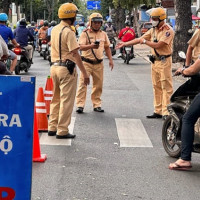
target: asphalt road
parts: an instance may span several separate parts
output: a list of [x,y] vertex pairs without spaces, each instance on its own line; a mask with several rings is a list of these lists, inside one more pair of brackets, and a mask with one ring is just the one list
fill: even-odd
[[[161,133],[163,121],[160,119],[146,119],[145,116],[153,112],[153,100],[150,70],[150,64],[140,57],[136,57],[135,59],[131,60],[129,65],[124,64],[121,59],[114,58],[115,69],[111,72],[108,66],[108,60],[105,59],[104,85],[102,98],[103,102],[102,106],[105,110],[105,113],[94,113],[90,99],[91,85],[88,88],[87,101],[84,114],[76,114],[75,107],[73,113],[74,125],[72,131],[78,136],[70,144],[62,145],[41,145],[41,152],[47,154],[47,160],[43,163],[33,163],[32,190],[32,200],[136,200],[199,200],[200,168],[200,156],[197,154],[193,154],[193,169],[189,172],[172,171],[168,169],[169,163],[176,160],[166,155],[163,148],[161,138]],[[34,63],[27,75],[31,75],[36,76],[36,95],[39,87],[45,87],[46,79],[49,74],[49,64],[36,52],[34,56]],[[135,138],[129,138],[128,134],[141,133],[151,142],[152,147],[121,147],[120,142],[119,135],[126,135],[128,142]],[[129,128],[119,124],[118,119],[126,121],[128,124],[135,120],[141,124],[134,129],[134,125]],[[181,84],[179,80],[174,79],[174,88]],[[138,142],[139,137],[138,134],[134,141]],[[143,145],[143,136],[140,140]],[[42,136],[48,133],[42,133]]]

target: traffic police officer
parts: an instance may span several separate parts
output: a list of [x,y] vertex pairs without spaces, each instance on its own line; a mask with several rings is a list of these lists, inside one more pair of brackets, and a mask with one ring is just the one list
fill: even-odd
[[73,138],[76,136],[69,133],[68,127],[71,121],[71,114],[72,114],[75,97],[77,84],[77,73],[76,69],[75,64],[76,63],[80,69],[83,75],[83,84],[89,84],[89,78],[84,67],[80,56],[78,52],[79,47],[74,33],[70,27],[74,22],[76,18],[76,14],[78,11],[77,7],[71,3],[66,3],[61,5],[58,11],[58,17],[62,20],[59,24],[52,29],[51,38],[51,59],[52,65],[50,70],[53,83],[53,98],[50,105],[50,111],[48,133],[49,136],[54,136],[55,134],[57,139],[64,139]]
[[196,30],[193,35],[191,39],[188,42],[189,45],[188,46],[186,57],[186,60],[185,65],[188,66],[192,63],[194,63],[198,58],[200,54],[200,29],[196,29]]
[[[80,36],[79,41],[80,49],[82,52],[82,59],[87,72],[89,76],[91,75],[93,79],[93,86],[92,91],[91,98],[93,105],[94,111],[99,112],[104,112],[104,111],[101,107],[101,98],[103,83],[103,67],[104,69],[103,62],[103,54],[104,48],[109,60],[109,65],[112,71],[113,67],[114,66],[110,49],[110,43],[107,35],[104,31],[100,30],[101,26],[102,26],[103,20],[102,15],[98,13],[92,13],[89,18],[89,22],[90,28],[84,30]],[[82,113],[84,108],[86,99],[87,87],[84,83],[83,85],[84,78],[83,80],[83,74],[81,73],[79,81],[79,85],[76,97],[77,112]]]
[[166,119],[168,113],[167,106],[170,102],[170,97],[173,93],[172,78],[171,68],[172,62],[172,48],[173,44],[174,32],[172,28],[167,24],[163,21],[166,19],[166,13],[164,9],[160,7],[152,9],[151,15],[153,28],[148,31],[141,37],[128,42],[120,42],[117,46],[118,49],[124,46],[134,45],[139,43],[141,44],[145,44],[151,47],[152,52],[152,56],[149,57],[152,63],[152,79],[154,98],[154,112],[152,115],[148,115],[147,118],[161,118]]

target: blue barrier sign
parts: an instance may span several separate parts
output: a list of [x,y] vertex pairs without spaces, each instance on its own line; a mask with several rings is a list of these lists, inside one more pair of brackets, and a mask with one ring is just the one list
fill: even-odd
[[90,10],[100,10],[101,8],[101,1],[87,1],[87,9]]
[[30,200],[31,198],[32,167],[33,127],[34,116],[35,82],[35,77],[23,76],[0,76],[0,200]]

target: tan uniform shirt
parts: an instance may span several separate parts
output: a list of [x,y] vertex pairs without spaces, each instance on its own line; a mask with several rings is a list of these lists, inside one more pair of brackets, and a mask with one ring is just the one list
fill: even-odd
[[192,37],[188,42],[189,45],[193,47],[192,56],[192,60],[195,61],[196,61],[200,54],[200,29],[197,29],[194,33]]
[[75,34],[71,29],[68,24],[62,21],[59,24],[53,28],[51,34],[51,58],[52,62],[55,62],[60,60],[59,51],[59,35],[61,31],[64,26],[69,26],[65,28],[62,33],[61,44],[61,59],[62,61],[66,61],[68,59],[74,62],[75,62],[75,60],[71,52],[72,51],[79,48],[79,46],[77,42]]
[[[101,41],[98,49],[93,49],[95,54],[98,59],[103,59],[103,53],[104,49],[110,45],[110,42],[107,35],[104,31],[100,30],[97,32],[92,31],[92,29],[88,29],[87,32],[88,33],[91,43],[95,42],[97,40]],[[86,45],[90,44],[86,33],[85,31],[83,31],[80,36],[79,41],[79,45]],[[90,49],[86,51],[82,51],[82,56],[89,59],[94,60],[96,60],[91,50],[92,49]]]
[[[168,55],[172,54],[173,50],[173,44],[174,32],[170,25],[169,25],[165,23],[159,29],[157,28],[152,28],[143,35],[142,38],[153,42],[155,38],[157,41],[161,41],[165,43],[161,48],[157,49],[156,50],[159,55]],[[152,47],[152,54],[155,55],[156,55],[154,50]]]

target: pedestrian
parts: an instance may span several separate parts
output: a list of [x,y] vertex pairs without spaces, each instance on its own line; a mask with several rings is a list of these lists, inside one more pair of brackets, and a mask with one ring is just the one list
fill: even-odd
[[[14,38],[13,32],[12,32],[11,28],[7,27],[6,25],[8,18],[7,14],[5,13],[0,13],[0,34],[8,46],[9,40],[11,40],[12,44],[16,47],[20,46],[19,45],[15,39]],[[17,57],[15,53],[13,51],[9,50],[10,58],[12,60],[10,68],[10,72],[13,73],[15,69],[17,62]]]
[[76,136],[69,133],[68,127],[71,121],[71,116],[73,109],[76,91],[77,83],[77,78],[76,63],[80,69],[84,77],[84,83],[85,85],[89,84],[89,78],[84,67],[80,56],[78,52],[79,46],[76,39],[75,34],[71,29],[70,26],[74,24],[78,10],[76,6],[72,3],[66,3],[61,5],[58,11],[58,16],[61,22],[53,28],[51,34],[51,57],[52,65],[50,71],[53,82],[53,97],[50,106],[50,112],[48,130],[48,136],[54,136],[55,134],[57,139],[64,139],[73,138]]
[[172,68],[171,70],[172,62],[172,48],[173,44],[174,32],[172,28],[164,21],[166,18],[166,13],[164,9],[160,7],[152,8],[151,16],[153,28],[149,30],[142,36],[131,41],[127,42],[121,42],[117,45],[117,49],[122,47],[127,46],[138,44],[145,44],[151,48],[152,54],[150,57],[150,61],[152,62],[151,66],[152,78],[153,89],[154,99],[154,113],[145,117],[150,118],[161,118],[166,119],[169,113],[168,114],[167,106],[170,102],[170,98],[173,92],[172,79]]
[[[174,170],[187,170],[191,168],[192,168],[191,162],[191,158],[193,149],[194,135],[194,126],[200,116],[200,93],[198,93],[195,97],[191,104],[189,108],[184,115],[182,119],[181,136],[181,158],[179,159],[175,162],[174,163],[170,163],[169,168],[169,169]],[[175,76],[181,74],[185,76],[191,76],[197,74],[200,70],[200,59],[198,58],[195,62],[194,64],[187,68],[180,68],[175,72]]]
[[33,64],[33,59],[32,61],[33,53],[33,46],[27,43],[30,41],[33,41],[34,43],[34,36],[33,36],[28,28],[26,28],[27,23],[25,18],[22,18],[19,22],[20,25],[18,26],[14,32],[14,35],[16,40],[20,45],[22,47],[26,50],[27,58],[28,58],[30,63]]
[[188,46],[187,50],[186,57],[185,65],[188,66],[192,63],[193,63],[198,59],[200,52],[200,29],[198,29],[200,28],[196,29],[193,35],[192,34],[192,38],[188,41]]
[[[82,52],[82,59],[87,72],[89,76],[91,75],[93,79],[93,84],[91,98],[93,105],[93,107],[94,111],[99,112],[104,112],[104,111],[101,107],[101,97],[103,85],[103,67],[104,69],[103,60],[103,56],[104,48],[109,60],[109,65],[112,71],[114,65],[110,49],[110,43],[107,35],[104,31],[100,30],[101,26],[102,26],[103,20],[102,15],[98,13],[94,13],[90,15],[89,20],[89,24],[90,28],[84,30],[80,36],[79,41],[80,49]],[[83,84],[84,80],[82,72],[80,75],[78,91],[77,92],[76,99],[77,113],[83,113],[83,112],[85,105],[86,98],[87,86]]]

